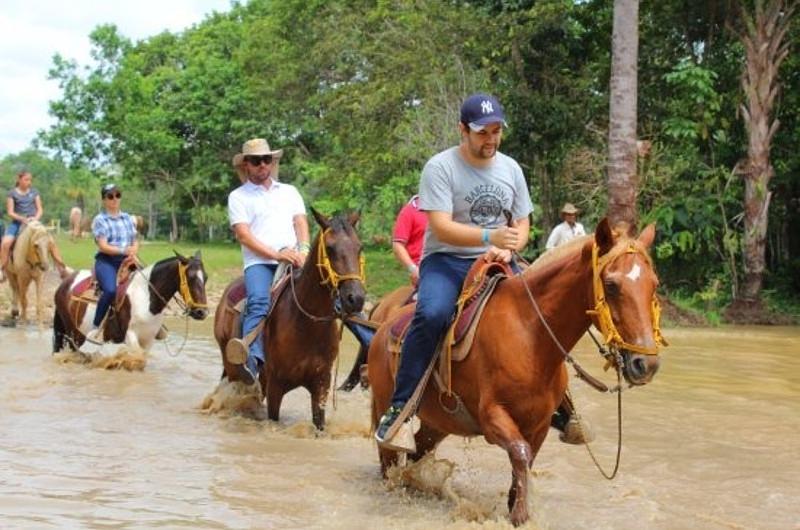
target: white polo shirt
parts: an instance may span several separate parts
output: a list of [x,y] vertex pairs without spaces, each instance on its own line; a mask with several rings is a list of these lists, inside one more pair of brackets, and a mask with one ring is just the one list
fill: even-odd
[[[273,181],[268,189],[248,181],[230,193],[228,197],[228,217],[231,226],[241,223],[247,223],[254,237],[264,244],[278,250],[287,247],[293,248],[298,244],[293,222],[294,215],[306,215],[303,199],[295,187],[289,184]],[[275,264],[278,262],[255,253],[242,244],[244,269],[255,264]]]

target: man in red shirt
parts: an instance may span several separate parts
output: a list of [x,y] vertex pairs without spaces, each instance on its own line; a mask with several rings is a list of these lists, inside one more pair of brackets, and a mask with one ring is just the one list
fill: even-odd
[[415,287],[419,279],[418,268],[423,248],[425,231],[427,226],[427,216],[419,210],[418,201],[418,196],[414,195],[410,200],[400,211],[394,225],[392,243],[394,255],[409,273],[411,282]]

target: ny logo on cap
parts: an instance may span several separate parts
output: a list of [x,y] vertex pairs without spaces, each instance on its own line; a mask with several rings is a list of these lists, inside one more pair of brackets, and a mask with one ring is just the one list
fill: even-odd
[[494,112],[492,102],[484,99],[481,103],[481,107],[483,115],[484,114],[491,114]]

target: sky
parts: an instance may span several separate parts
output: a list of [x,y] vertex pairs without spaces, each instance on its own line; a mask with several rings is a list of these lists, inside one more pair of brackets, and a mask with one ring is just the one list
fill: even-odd
[[9,154],[17,153],[28,147],[39,129],[47,129],[52,122],[48,112],[48,102],[60,98],[60,91],[56,82],[47,79],[53,55],[57,53],[68,59],[74,59],[81,65],[90,64],[89,34],[96,26],[107,23],[114,23],[122,35],[134,41],[144,39],[164,31],[178,32],[200,22],[213,11],[224,12],[230,9],[231,0],[0,0],[0,160]]

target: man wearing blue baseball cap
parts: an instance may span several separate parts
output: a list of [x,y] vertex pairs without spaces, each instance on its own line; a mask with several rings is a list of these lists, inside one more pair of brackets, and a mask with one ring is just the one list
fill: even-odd
[[[479,93],[470,96],[462,103],[459,126],[461,143],[435,155],[426,164],[422,172],[419,188],[419,209],[425,212],[428,219],[422,260],[419,269],[418,302],[408,335],[404,342],[391,405],[379,422],[374,436],[380,445],[390,449],[413,452],[414,448],[402,444],[411,428],[408,421],[396,426],[397,419],[411,415],[403,408],[417,406],[410,400],[434,354],[440,340],[452,318],[465,276],[476,259],[485,253],[491,261],[510,262],[513,251],[519,251],[527,244],[532,203],[522,170],[516,161],[498,151],[506,123],[503,107],[493,95]],[[513,226],[507,226],[503,210],[511,211]]]

